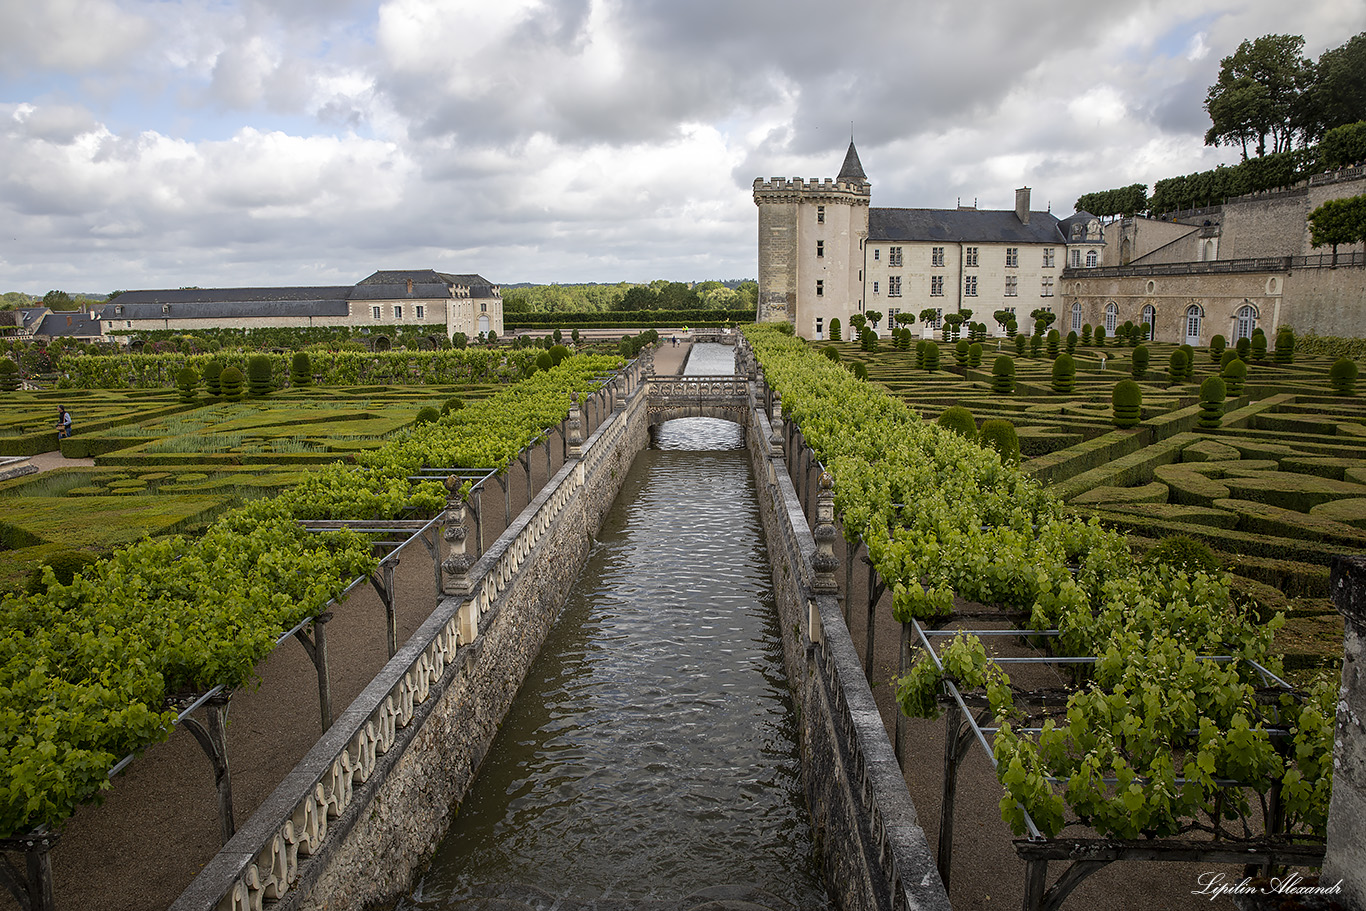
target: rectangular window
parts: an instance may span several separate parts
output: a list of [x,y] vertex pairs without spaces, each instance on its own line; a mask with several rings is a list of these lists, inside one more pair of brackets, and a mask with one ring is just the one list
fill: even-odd
[[965,267],[974,268],[978,266],[978,247],[966,247],[964,253],[964,263]]
[[932,247],[931,254],[931,267],[944,267],[944,247],[940,246]]
[[815,334],[817,339],[823,338],[823,318],[817,318],[815,322]]
[[1006,248],[1005,261],[1006,268],[1018,268],[1018,248]]
[[825,224],[825,206],[817,206],[817,224]]
[[401,320],[403,315],[403,310],[402,305],[395,304],[394,307],[394,316],[395,320]]
[[1080,267],[1081,261],[1081,251],[1078,249],[1074,249],[1070,251],[1070,265],[1072,268],[1076,268]]
[[880,248],[874,248],[874,260],[879,262],[880,258]]
[[896,276],[890,276],[888,281],[889,285],[888,294],[891,297],[901,297],[901,276]]
[[375,304],[372,308],[372,318],[377,320],[381,319],[381,307]]
[[973,297],[977,296],[977,276],[973,275],[969,275],[964,277],[964,296]]
[[1005,279],[1005,289],[1004,296],[1011,297],[1018,296],[1018,276],[1012,275],[1008,275]]
[[1054,248],[1044,248],[1042,266],[1044,268],[1055,268],[1055,253]]
[[1042,279],[1041,294],[1042,297],[1050,297],[1054,296],[1054,279],[1051,277],[1045,277]]
[[425,315],[425,310],[424,305],[415,305],[416,314],[416,319],[420,320],[424,319]]
[[488,307],[487,303],[481,303],[480,308],[481,312],[487,312]]
[[816,296],[823,296],[824,292],[824,280],[816,280]]
[[817,240],[816,245],[816,257],[824,257],[824,241]]
[[889,247],[889,267],[900,267],[902,264],[902,246]]
[[879,282],[874,280],[872,290],[874,294],[879,294]]
[[931,288],[930,292],[931,296],[944,296],[944,277],[940,275],[931,276]]

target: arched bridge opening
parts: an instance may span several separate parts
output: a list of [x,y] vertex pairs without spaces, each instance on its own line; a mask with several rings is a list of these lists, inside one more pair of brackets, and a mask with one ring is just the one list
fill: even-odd
[[675,377],[649,376],[648,421],[652,437],[659,425],[676,418],[695,417],[718,418],[736,423],[747,429],[752,405],[747,377],[737,375],[713,376],[699,375]]

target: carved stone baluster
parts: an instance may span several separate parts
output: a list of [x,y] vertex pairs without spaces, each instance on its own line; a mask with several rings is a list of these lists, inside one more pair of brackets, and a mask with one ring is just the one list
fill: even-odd
[[567,422],[567,458],[581,458],[583,453],[582,408],[577,392],[571,396],[571,406]]
[[812,589],[818,594],[829,595],[837,594],[838,588],[835,571],[840,563],[834,553],[834,544],[837,534],[834,525],[834,510],[833,479],[828,472],[822,472],[819,481],[819,490],[816,500],[816,523],[813,533],[817,547],[812,563],[815,576]]
[[448,553],[442,563],[443,577],[443,593],[447,595],[468,595],[472,590],[469,572],[473,562],[466,552],[466,540],[469,532],[465,525],[466,506],[461,491],[462,480],[453,474],[444,481],[448,491],[447,510],[443,521],[442,536],[448,545]]

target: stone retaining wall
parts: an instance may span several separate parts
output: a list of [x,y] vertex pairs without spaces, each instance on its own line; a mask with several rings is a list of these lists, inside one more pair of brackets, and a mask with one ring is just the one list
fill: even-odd
[[432,853],[447,827],[452,809],[462,800],[529,666],[543,642],[636,453],[647,445],[646,389],[643,385],[584,444],[582,458],[570,458],[524,511],[468,571],[469,595],[447,597],[173,905],[173,911],[247,911],[275,899],[277,909],[323,908],[347,911],[390,900],[411,885],[414,866]]

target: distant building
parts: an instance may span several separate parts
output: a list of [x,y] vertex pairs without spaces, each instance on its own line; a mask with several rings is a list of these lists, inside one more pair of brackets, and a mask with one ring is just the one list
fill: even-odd
[[430,327],[434,342],[463,331],[471,340],[483,331],[503,335],[503,313],[500,287],[476,274],[457,275],[425,270],[378,271],[353,286],[151,290],[126,291],[101,307],[97,314],[105,334],[158,330],[189,331],[220,328],[252,329],[256,328],[365,327],[377,336],[401,327]]

